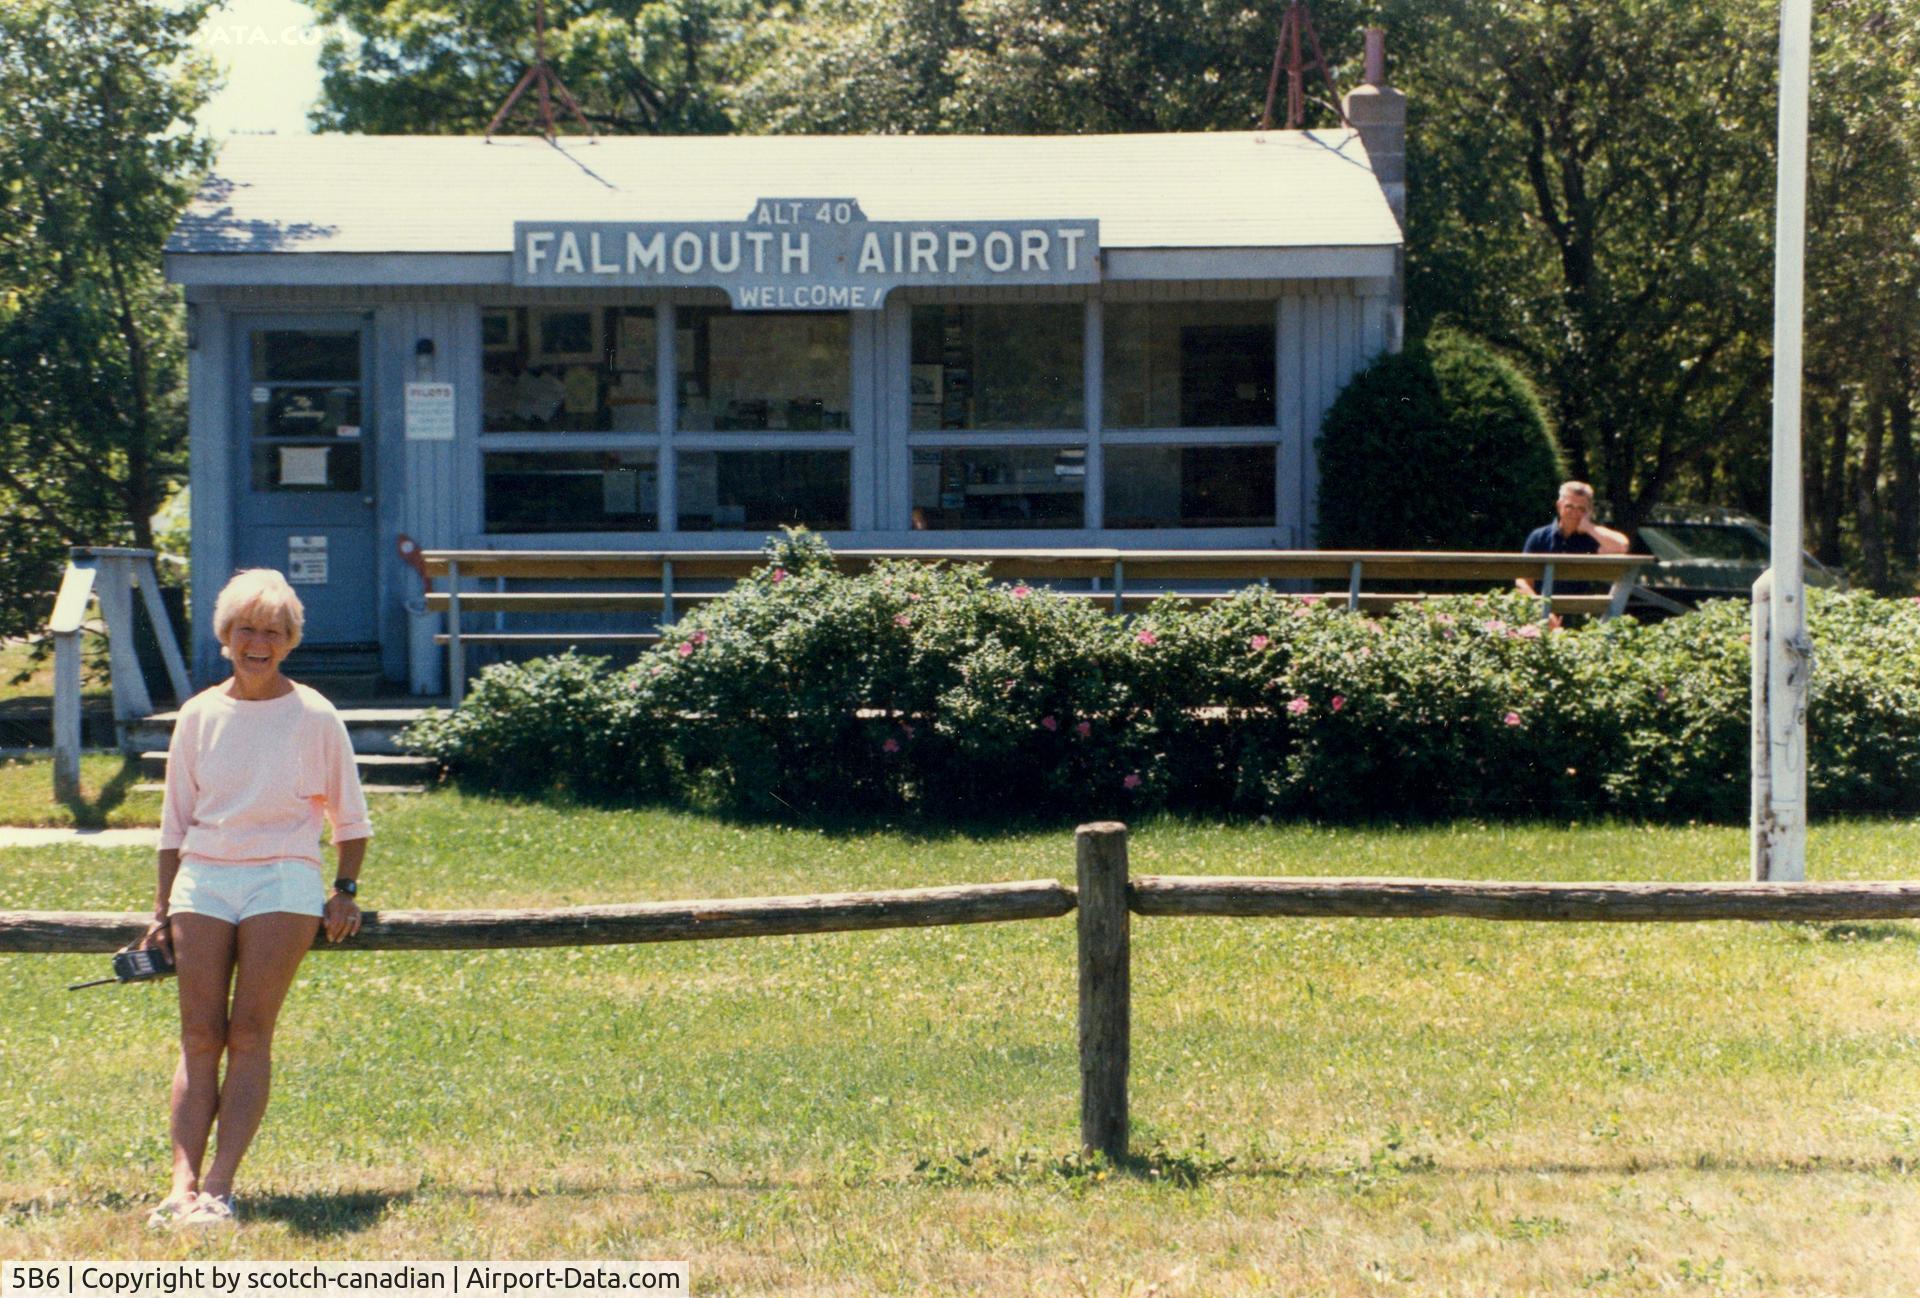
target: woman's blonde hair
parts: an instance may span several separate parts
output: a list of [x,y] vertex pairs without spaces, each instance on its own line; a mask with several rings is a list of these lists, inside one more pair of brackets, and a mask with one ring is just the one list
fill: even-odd
[[233,625],[245,615],[265,613],[277,619],[286,630],[289,650],[297,646],[303,636],[304,608],[299,598],[282,574],[274,569],[261,568],[240,571],[220,591],[214,610],[214,629],[223,657],[231,658],[229,640]]

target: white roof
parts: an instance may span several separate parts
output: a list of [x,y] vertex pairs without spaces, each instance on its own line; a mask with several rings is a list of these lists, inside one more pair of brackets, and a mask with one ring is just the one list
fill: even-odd
[[555,146],[538,137],[375,136],[232,136],[166,247],[169,253],[509,253],[517,220],[741,221],[758,198],[855,198],[869,220],[1098,219],[1103,249],[1374,248],[1398,246],[1403,240],[1357,134],[1343,130],[1101,136],[782,136],[562,138]]

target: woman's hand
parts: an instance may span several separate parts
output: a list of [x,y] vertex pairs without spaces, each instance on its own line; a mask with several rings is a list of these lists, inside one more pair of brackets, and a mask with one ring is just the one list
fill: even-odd
[[156,915],[145,934],[120,950],[127,951],[155,948],[162,950],[170,962],[174,960],[169,919],[162,915]]
[[329,898],[324,907],[323,921],[329,942],[338,942],[358,932],[361,925],[361,912],[354,899],[343,892],[335,892]]

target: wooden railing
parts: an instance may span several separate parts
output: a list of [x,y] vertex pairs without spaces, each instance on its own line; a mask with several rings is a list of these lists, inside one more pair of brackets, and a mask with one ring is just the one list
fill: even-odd
[[[1226,598],[1231,592],[1178,589],[1181,582],[1210,584],[1297,581],[1345,581],[1344,607],[1373,612],[1426,595],[1379,589],[1379,583],[1482,582],[1506,586],[1521,578],[1536,584],[1543,615],[1575,613],[1611,617],[1624,611],[1645,556],[1553,556],[1468,552],[1039,550],[837,550],[832,558],[842,573],[859,573],[884,560],[980,564],[997,580],[1025,580],[1045,587],[1058,582],[1088,583],[1092,589],[1052,590],[1059,597],[1093,600],[1117,613],[1134,612],[1163,600],[1199,603]],[[671,623],[689,606],[720,597],[720,590],[688,590],[685,584],[738,581],[766,563],[762,551],[443,551],[421,553],[423,575],[444,588],[427,593],[425,609],[447,614],[447,629],[435,639],[449,648],[450,699],[457,706],[464,694],[466,646],[477,644],[646,644],[658,639],[655,631],[473,631],[466,623],[471,614],[554,612],[616,612],[645,617],[655,625]],[[647,583],[658,589],[634,591],[569,590],[556,584],[582,581]],[[1555,581],[1607,584],[1609,595],[1555,594]],[[507,581],[542,583],[542,589],[505,590]],[[473,581],[492,581],[493,590],[471,589]]]
[[[1074,887],[1048,879],[874,892],[588,906],[548,910],[367,911],[360,932],[336,944],[316,939],[316,953],[343,954],[369,950],[451,950],[571,946],[754,937],[1052,919],[1077,911],[1081,1143],[1122,1162],[1129,1153],[1131,916],[1432,918],[1563,922],[1850,921],[1920,919],[1920,882],[1750,883],[1514,882],[1412,878],[1129,877],[1127,827],[1117,823],[1093,823],[1076,830]],[[104,953],[143,935],[150,917],[140,913],[0,911],[0,953]]]

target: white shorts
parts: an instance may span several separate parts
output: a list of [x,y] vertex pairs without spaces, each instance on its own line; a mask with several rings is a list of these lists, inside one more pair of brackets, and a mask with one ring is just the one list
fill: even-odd
[[320,870],[308,861],[292,859],[253,865],[231,865],[194,861],[182,862],[169,893],[169,913],[197,913],[235,924],[258,914],[282,912],[318,917],[323,915],[327,894]]

